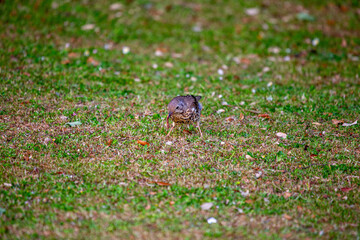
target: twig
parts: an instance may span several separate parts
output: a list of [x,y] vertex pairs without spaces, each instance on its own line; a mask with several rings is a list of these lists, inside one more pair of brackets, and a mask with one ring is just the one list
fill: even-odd
[[250,112],[255,114],[259,114],[262,112],[253,110],[244,109],[245,111]]

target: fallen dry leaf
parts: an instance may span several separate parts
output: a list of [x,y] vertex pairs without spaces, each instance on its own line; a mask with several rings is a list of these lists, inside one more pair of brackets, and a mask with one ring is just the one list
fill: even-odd
[[240,113],[239,118],[240,121],[244,119],[244,114],[242,113]]
[[286,199],[292,196],[293,195],[289,192],[285,192],[283,196],[285,197],[283,198],[287,198]]
[[251,204],[255,201],[251,199],[248,199],[244,201],[247,202],[245,203]]
[[335,125],[341,125],[345,122],[342,120],[332,119],[332,123]]
[[271,117],[270,118],[269,114],[259,114],[258,117],[260,117],[270,119]]
[[90,64],[94,66],[98,66],[99,64],[99,62],[93,58],[91,57],[90,56],[87,60],[87,63]]
[[193,133],[188,130],[185,129],[184,128],[183,133],[187,134],[191,134]]
[[70,60],[69,59],[65,59],[61,61],[61,64],[66,65],[70,63]]
[[292,218],[292,217],[286,214],[284,214],[283,217],[284,218],[288,220],[291,220]]
[[140,140],[137,140],[137,143],[144,146],[147,145],[149,146],[150,144],[148,142]]
[[241,58],[240,62],[243,64],[247,65],[251,64],[251,60],[248,58]]
[[352,190],[354,188],[347,187],[339,189],[343,192],[348,192]]
[[224,119],[227,120],[225,121],[232,122],[236,120],[237,119],[233,116],[231,116]]
[[312,124],[318,126],[322,125],[322,124],[317,122],[313,122]]
[[107,140],[106,145],[109,146],[112,144],[113,140],[112,139],[108,139],[110,140]]
[[160,182],[155,182],[157,185],[162,186],[171,186],[171,184],[170,183]]
[[69,54],[68,52],[68,57],[71,58],[78,58],[80,55],[78,53],[70,52]]

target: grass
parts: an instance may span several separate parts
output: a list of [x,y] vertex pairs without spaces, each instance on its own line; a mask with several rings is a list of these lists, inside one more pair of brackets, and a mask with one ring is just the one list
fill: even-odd
[[[350,123],[359,120],[360,104],[359,56],[360,52],[359,5],[358,1],[194,1],[124,1],[117,10],[111,10],[111,1],[6,1],[0,1],[0,177],[0,235],[1,239],[55,238],[208,239],[213,238],[230,239],[354,239],[359,238],[360,132],[359,123],[348,127],[333,123],[334,119]],[[166,104],[176,95],[192,94],[203,96],[202,129],[204,137],[200,138],[196,128],[182,126],[166,137]],[[250,8],[259,8],[259,14],[252,16],[245,13]],[[298,14],[306,11],[312,18],[302,20]],[[201,208],[203,203],[214,204],[208,211]],[[65,123],[79,121],[81,125],[71,127]],[[275,135],[280,132],[288,134],[284,140]],[[209,217],[214,217],[218,223],[208,224]],[[138,140],[146,141],[149,145],[139,145]]]

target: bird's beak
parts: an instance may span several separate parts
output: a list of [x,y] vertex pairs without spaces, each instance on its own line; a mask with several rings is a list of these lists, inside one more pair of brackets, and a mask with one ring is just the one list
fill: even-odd
[[169,130],[169,118],[171,117],[172,113],[173,112],[170,112],[167,117],[167,127]]

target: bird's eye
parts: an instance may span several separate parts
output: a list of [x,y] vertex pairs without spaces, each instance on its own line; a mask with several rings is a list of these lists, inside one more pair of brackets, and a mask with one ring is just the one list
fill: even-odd
[[176,109],[179,109],[179,106],[177,106]]

